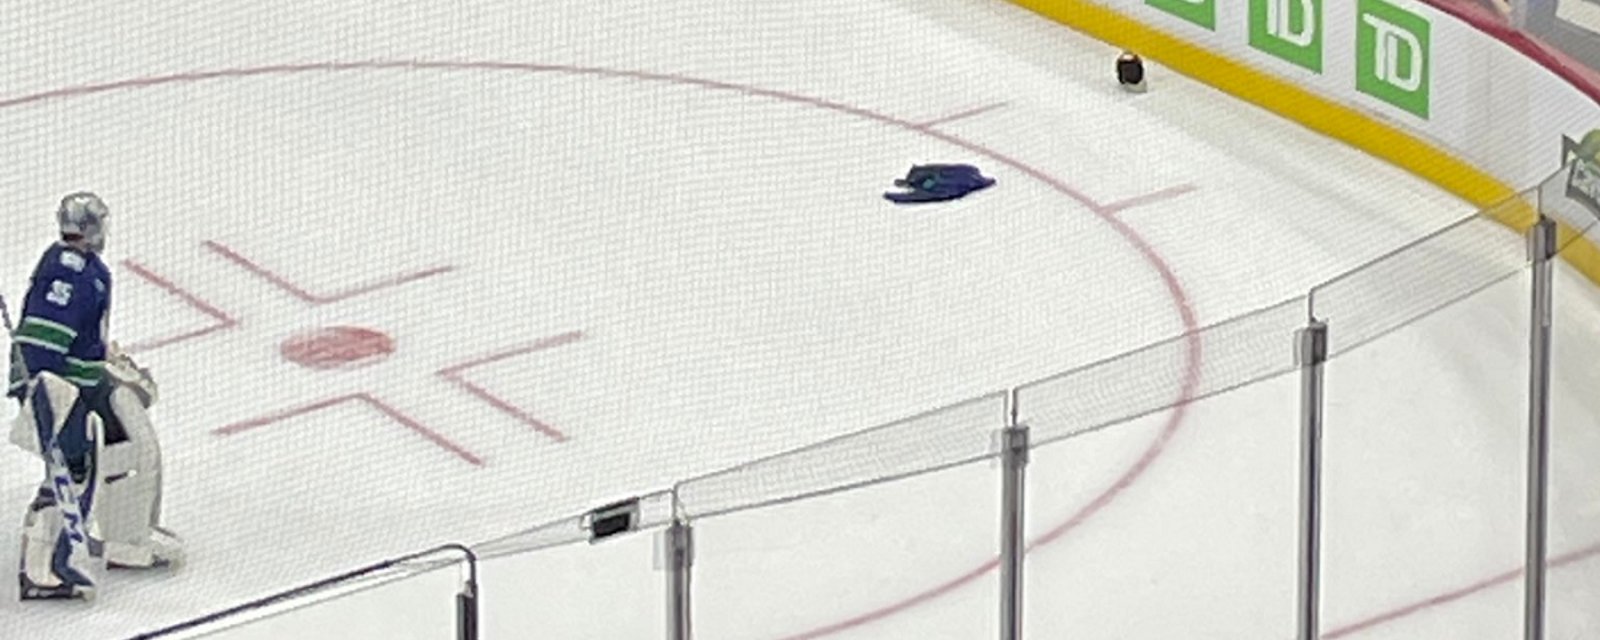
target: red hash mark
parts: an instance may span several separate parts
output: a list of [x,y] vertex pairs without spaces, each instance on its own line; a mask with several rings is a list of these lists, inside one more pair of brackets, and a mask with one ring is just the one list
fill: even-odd
[[139,263],[129,260],[123,260],[121,265],[136,275],[181,300],[195,310],[211,318],[214,322],[206,327],[180,334],[134,343],[123,348],[130,353],[148,351],[204,336],[238,326],[238,321],[229,315]]
[[1008,106],[1007,102],[1000,102],[970,109],[922,122],[913,124],[911,128],[926,130],[936,126],[974,117],[992,111]]
[[332,303],[453,271],[456,267],[450,266],[436,267],[416,272],[402,274],[326,294],[312,293],[273,271],[262,266],[223,244],[209,240],[204,242],[205,247],[279,289],[302,301],[315,305]]
[[462,374],[468,369],[569,344],[585,337],[581,331],[573,331],[544,338],[531,344],[487,355],[465,362],[448,366],[438,371],[437,375],[449,381],[471,395],[539,432],[558,442],[563,442],[568,438],[562,432],[524,410],[493,394],[482,387],[466,379]]
[[296,417],[312,413],[350,402],[362,402],[384,414],[391,419],[437,446],[448,451],[462,460],[476,466],[484,466],[483,459],[370,394],[361,392],[323,400],[270,415],[224,426],[213,430],[213,434],[221,436],[234,435],[264,427]]
[[1114,213],[1171,199],[1199,190],[1196,186],[1189,184],[1183,184],[1165,188],[1123,200],[1102,205],[1103,210],[1110,213]]

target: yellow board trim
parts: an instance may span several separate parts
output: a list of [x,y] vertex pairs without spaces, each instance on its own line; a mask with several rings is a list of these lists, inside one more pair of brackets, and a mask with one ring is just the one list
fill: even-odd
[[[1104,42],[1133,51],[1178,72],[1391,163],[1488,212],[1490,217],[1521,233],[1538,218],[1530,203],[1504,206],[1518,191],[1478,168],[1406,132],[1291,83],[1161,31],[1089,0],[1010,0],[1016,4]],[[1600,285],[1600,248],[1563,223],[1559,231],[1559,243],[1565,247],[1562,257],[1592,282]]]

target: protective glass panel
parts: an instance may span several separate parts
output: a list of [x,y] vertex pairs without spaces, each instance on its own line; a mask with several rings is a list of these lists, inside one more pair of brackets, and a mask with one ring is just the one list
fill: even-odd
[[633,527],[643,529],[661,526],[672,520],[672,495],[670,491],[659,491],[647,495],[616,500],[596,507],[590,513],[560,519],[477,543],[473,547],[483,558],[494,558],[542,550],[590,540],[596,530],[594,514],[599,511],[614,513],[613,508],[629,502]]
[[[1551,357],[1548,521],[1548,562],[1546,616],[1548,638],[1600,637],[1600,552],[1600,453],[1600,430],[1595,427],[1600,412],[1600,312],[1600,286],[1583,272],[1596,273],[1588,256],[1595,251],[1596,232],[1592,227],[1587,234],[1563,245],[1562,252],[1553,265],[1552,353]],[[1541,200],[1547,212],[1563,208],[1577,209],[1579,203],[1559,197]]]
[[594,544],[580,542],[487,559],[482,563],[483,601],[483,638],[583,639],[588,638],[663,638],[667,626],[665,576],[657,561],[657,528],[610,538]]
[[458,563],[434,563],[432,571],[403,571],[352,582],[311,595],[250,611],[241,616],[222,619],[213,624],[196,626],[163,638],[213,638],[219,640],[276,640],[286,638],[348,638],[356,640],[382,640],[396,638],[454,638],[457,627],[457,594],[461,593],[463,574]]
[[[1026,561],[1026,631],[1031,636],[1054,638],[1256,638],[1291,637],[1294,611],[1298,376],[1284,375],[1109,428],[1035,449],[1029,469],[1029,523],[1031,550]],[[1287,333],[1277,343],[1279,355],[1292,345]]]
[[1022,386],[1016,392],[1020,419],[1032,427],[1034,442],[1040,444],[1113,425],[1293,369],[1293,332],[1307,323],[1305,299],[1300,297],[1114,358]]
[[693,519],[835,491],[900,477],[988,456],[993,450],[995,433],[1005,426],[1005,395],[997,393],[974,399],[683,482],[676,488],[683,512]]
[[[1433,300],[1436,285],[1476,292],[1405,325],[1389,326],[1401,318],[1386,305],[1351,307],[1328,321],[1331,339],[1338,343],[1352,326],[1359,336],[1378,336],[1339,353],[1327,366],[1326,424],[1324,433],[1323,632],[1377,638],[1518,637],[1520,625],[1520,590],[1506,585],[1520,566],[1527,386],[1530,270],[1524,269],[1496,278],[1492,269],[1472,270],[1486,282],[1476,282],[1457,272],[1438,282],[1434,270],[1401,271],[1371,286],[1412,292]],[[1402,262],[1425,266],[1434,263],[1406,258]],[[1429,244],[1419,250],[1436,255],[1437,247]]]
[[1330,352],[1336,355],[1364,344],[1496,282],[1528,263],[1525,241],[1518,234],[1508,232],[1508,225],[1523,228],[1535,219],[1534,196],[1531,192],[1517,195],[1489,209],[1421,239],[1315,288],[1311,294],[1314,317],[1338,326],[1338,330],[1330,332]]
[[634,530],[596,539],[593,534],[605,528],[594,513],[558,520],[475,545],[482,559],[482,583],[485,604],[483,626],[485,637],[587,638],[592,637],[651,637],[660,633],[666,624],[664,580],[654,548],[657,531],[671,519],[671,493],[663,491],[632,499],[636,507],[631,511]]
[[850,491],[700,520],[695,523],[697,555],[694,580],[696,636],[709,638],[810,637],[904,639],[989,637],[997,633],[999,597],[995,560],[998,548],[1000,477],[997,463],[981,461]]

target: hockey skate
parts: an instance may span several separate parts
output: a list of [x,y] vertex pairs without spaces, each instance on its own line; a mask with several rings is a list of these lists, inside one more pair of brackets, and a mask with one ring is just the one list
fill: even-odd
[[122,570],[143,570],[168,568],[176,570],[181,567],[185,559],[183,540],[170,530],[160,526],[152,526],[147,540],[137,544],[106,541],[104,545],[106,562],[109,569]]
[[62,581],[57,579],[54,584],[43,584],[36,582],[25,572],[19,572],[19,598],[24,601],[37,600],[74,600],[93,601],[96,587],[91,583],[78,583]]

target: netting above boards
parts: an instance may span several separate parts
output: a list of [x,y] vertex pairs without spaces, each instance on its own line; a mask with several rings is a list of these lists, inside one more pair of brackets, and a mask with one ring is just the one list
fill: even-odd
[[1094,364],[1024,385],[1017,389],[1018,418],[1031,427],[1036,445],[1101,429],[1291,371],[1294,367],[1294,333],[1307,324],[1305,297],[1290,300]]
[[1333,356],[1361,345],[1519,273],[1529,262],[1525,241],[1519,234],[1508,232],[1507,226],[1524,227],[1536,218],[1536,193],[1530,190],[1411,243],[1315,288],[1311,294],[1312,316],[1329,324],[1329,353]]
[[994,453],[995,434],[1006,426],[1006,393],[996,392],[862,431],[683,482],[676,487],[682,513],[692,518],[702,518],[869,485],[982,459]]
[[[589,513],[563,518],[481,542],[473,547],[481,557],[488,558],[525,553],[586,541],[606,535],[596,527],[597,515],[606,508],[601,507]],[[633,530],[649,530],[665,525],[673,520],[672,492],[664,490],[610,503],[616,510],[629,512],[629,519]]]

